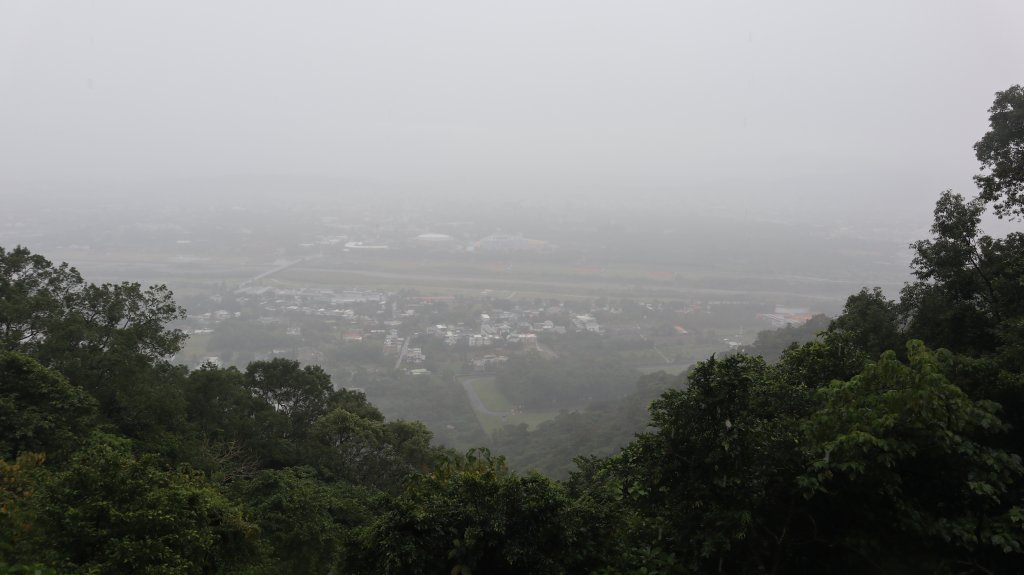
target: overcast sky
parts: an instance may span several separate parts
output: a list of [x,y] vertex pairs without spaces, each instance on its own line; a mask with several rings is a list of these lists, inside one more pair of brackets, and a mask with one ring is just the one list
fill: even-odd
[[933,199],[945,187],[973,193],[970,176],[978,170],[971,146],[984,132],[994,92],[1024,81],[1023,1],[724,2],[664,1],[300,1],[4,1],[0,2],[0,180],[96,183],[181,177],[277,175],[333,176],[441,190],[552,195],[647,190],[686,195],[709,190],[734,199],[855,198],[859,202]]

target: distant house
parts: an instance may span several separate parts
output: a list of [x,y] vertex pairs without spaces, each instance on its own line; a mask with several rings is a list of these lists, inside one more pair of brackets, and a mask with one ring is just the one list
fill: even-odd
[[388,354],[396,355],[400,353],[404,343],[404,338],[398,337],[396,329],[391,331],[385,338],[383,349],[383,353]]
[[576,328],[582,331],[586,331],[596,333],[598,333],[602,331],[600,326],[596,319],[592,315],[586,314],[584,315],[578,315],[573,318],[573,323]]
[[550,320],[545,320],[547,321],[540,322],[533,325],[533,329],[536,331],[540,331],[549,332],[554,330],[554,323]]
[[537,338],[536,334],[530,333],[512,333],[505,340],[510,343],[520,343],[527,347],[536,345]]
[[425,233],[417,236],[412,240],[412,244],[417,247],[425,249],[438,250],[449,250],[454,249],[457,245],[455,239],[450,235],[438,233]]
[[793,308],[776,305],[773,313],[767,314],[758,314],[757,318],[769,320],[773,328],[782,328],[788,326],[796,326],[801,325],[810,320],[813,315],[807,308]]
[[493,368],[498,365],[508,361],[508,357],[489,354],[481,358],[475,359],[471,362],[475,371],[480,372],[486,371]]
[[548,251],[551,249],[551,245],[545,241],[503,234],[495,234],[481,239],[471,246],[470,250],[483,253],[504,253],[528,251],[537,252]]
[[442,324],[437,325],[426,328],[425,333],[429,335],[437,335],[444,336],[448,330],[447,326]]

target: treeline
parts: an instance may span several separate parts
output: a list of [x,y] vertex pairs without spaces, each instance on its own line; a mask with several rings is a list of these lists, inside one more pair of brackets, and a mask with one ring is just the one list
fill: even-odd
[[490,443],[492,449],[505,457],[510,467],[516,470],[536,470],[549,477],[564,480],[576,469],[575,460],[581,456],[607,457],[613,455],[633,440],[635,435],[646,430],[649,419],[648,406],[667,389],[684,387],[686,380],[685,373],[675,376],[659,372],[642,376],[636,381],[633,392],[618,400],[594,401],[581,410],[563,411],[552,419],[541,423],[531,430],[526,424],[508,425],[493,432]]
[[166,360],[180,349],[184,335],[164,326],[182,314],[163,285],[147,289],[133,283],[95,285],[85,282],[72,267],[55,265],[21,247],[8,251],[0,248],[0,479],[0,559],[9,571],[15,565],[45,566],[60,572],[126,573],[261,572],[331,572],[339,568],[350,528],[368,522],[375,496],[399,492],[406,477],[434,469],[449,454],[431,445],[431,434],[420,422],[388,421],[359,392],[336,391],[324,370],[285,359],[251,362],[245,370],[207,366],[191,372]]
[[1016,573],[1024,557],[1024,233],[992,238],[978,228],[986,205],[1005,217],[1024,217],[1024,178],[1019,151],[1024,140],[1024,87],[1000,92],[991,111],[992,131],[975,147],[986,171],[978,200],[946,192],[937,203],[931,237],[914,244],[913,281],[893,301],[868,288],[850,297],[843,312],[816,340],[787,347],[775,363],[743,353],[697,363],[682,389],[664,375],[645,380],[653,387],[670,386],[650,406],[651,426],[613,456],[580,458],[566,481],[510,472],[503,459],[479,450],[459,456],[431,446],[429,432],[421,424],[387,420],[361,394],[334,390],[322,369],[286,360],[254,362],[245,371],[207,367],[191,372],[167,360],[182,344],[182,335],[164,326],[182,313],[164,287],[86,284],[74,270],[18,248],[0,253],[0,572],[136,573],[641,574],[740,573]]

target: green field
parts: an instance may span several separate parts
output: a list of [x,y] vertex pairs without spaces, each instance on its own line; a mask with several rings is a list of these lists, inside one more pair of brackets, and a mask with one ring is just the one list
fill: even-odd
[[486,408],[493,411],[506,412],[511,410],[512,406],[505,396],[498,390],[496,378],[492,377],[488,378],[483,378],[473,381],[472,385]]
[[274,274],[273,279],[281,285],[323,285],[370,286],[389,289],[410,288],[432,293],[471,293],[489,290],[516,294],[520,297],[582,298],[604,296],[676,300],[697,297],[748,296],[755,294],[768,299],[790,298],[809,304],[830,300],[856,289],[838,280],[798,277],[787,274],[750,273],[743,268],[734,270],[675,263],[638,264],[623,262],[609,262],[596,266],[584,267],[549,261],[460,261],[423,254],[395,252],[385,253],[347,254],[343,257],[314,258]]
[[543,422],[554,418],[559,412],[524,412],[510,413],[513,406],[497,387],[496,377],[479,377],[472,380],[470,384],[476,392],[485,408],[494,412],[507,412],[502,414],[491,414],[474,411],[479,422],[484,431],[489,434],[507,425],[517,425],[524,422],[531,430]]
[[568,272],[564,266],[535,262],[531,263],[517,262],[515,266],[497,269],[493,264],[470,264],[450,266],[420,258],[413,260],[379,254],[375,260],[363,256],[353,261],[308,261],[273,274],[273,282],[283,286],[337,285],[385,288],[410,288],[437,294],[463,293],[472,294],[486,290],[502,293],[514,294],[518,297],[592,298],[601,296],[616,297],[650,297],[666,300],[688,299],[697,293],[732,294],[746,291],[686,287],[663,278],[673,273],[665,270],[649,271],[644,268],[622,264],[609,265],[598,272],[572,268]]
[[558,412],[531,412],[529,413],[519,413],[512,415],[497,416],[478,413],[476,414],[481,426],[488,435],[501,428],[507,425],[517,425],[524,422],[530,429],[534,429],[538,425],[543,422],[553,419],[558,415]]
[[686,371],[689,367],[689,365],[683,364],[673,364],[669,365],[666,365],[662,367],[656,366],[645,366],[637,368],[641,373],[646,374],[661,372],[665,372],[671,375],[677,375]]

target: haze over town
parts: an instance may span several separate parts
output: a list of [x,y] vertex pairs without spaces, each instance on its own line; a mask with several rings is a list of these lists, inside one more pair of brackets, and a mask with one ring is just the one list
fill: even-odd
[[[0,27],[0,246],[24,245],[57,261],[69,261],[93,281],[166,283],[191,313],[181,327],[198,333],[180,359],[195,367],[207,360],[240,365],[277,354],[325,364],[338,343],[373,341],[374,353],[359,360],[372,371],[393,364],[394,342],[435,335],[452,343],[495,349],[451,355],[432,367],[462,370],[503,354],[509,340],[592,332],[644,350],[625,364],[681,366],[710,351],[751,344],[758,331],[838,312],[849,293],[875,284],[894,294],[909,278],[910,242],[927,235],[930,208],[943,188],[969,190],[977,167],[969,148],[985,129],[985,107],[1023,63],[1013,45],[1024,8],[1013,2],[867,2],[840,6],[817,3],[525,2],[502,4],[445,1],[364,3],[180,2],[159,7],[132,3],[5,3]],[[335,380],[344,380],[348,363],[336,357]]]
[[0,573],[340,573],[385,574],[1018,573],[1024,551],[1024,50],[1020,49],[1024,1],[810,1],[537,0],[132,2],[8,0],[0,3]]

